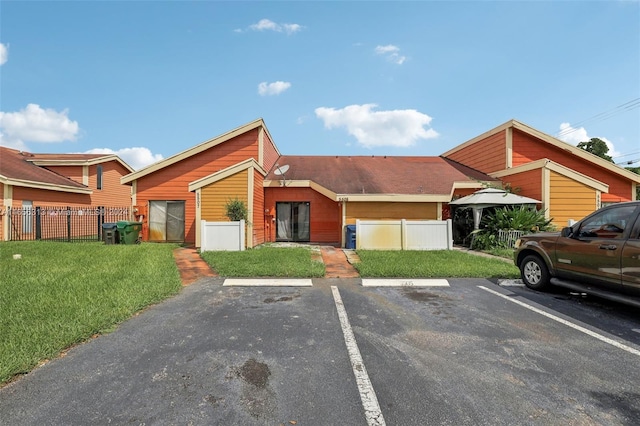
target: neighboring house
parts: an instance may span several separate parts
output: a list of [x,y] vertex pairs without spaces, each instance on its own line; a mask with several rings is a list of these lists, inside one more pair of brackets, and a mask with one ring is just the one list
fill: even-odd
[[268,170],[274,165],[280,155],[262,119],[259,119],[165,159],[150,166],[123,177],[120,182],[132,186],[132,201],[138,217],[143,223],[142,235],[145,241],[185,242],[200,247],[200,234],[201,220],[212,221],[226,221],[225,206],[229,200],[237,198],[246,203],[249,214],[247,225],[247,246],[252,247],[265,241],[264,216],[264,197],[263,182]]
[[78,206],[94,207],[105,206],[118,206],[125,207],[131,205],[130,188],[119,183],[121,177],[132,172],[132,168],[115,155],[93,154],[37,154],[20,151],[0,146],[0,186],[3,196],[0,206],[2,224],[0,240],[10,239],[8,208],[35,208],[39,206],[57,207]]
[[606,204],[635,200],[637,186],[640,182],[640,176],[588,152],[543,133],[515,120],[511,120],[446,152],[442,156],[466,165],[499,179],[505,184],[519,190],[518,194],[542,201],[542,207],[547,218],[553,218],[553,223],[558,227],[564,227],[570,219],[578,220]]

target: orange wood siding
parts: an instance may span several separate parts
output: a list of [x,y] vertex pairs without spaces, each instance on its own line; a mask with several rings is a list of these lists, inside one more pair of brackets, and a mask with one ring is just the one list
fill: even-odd
[[401,219],[414,220],[437,220],[438,216],[437,203],[410,203],[370,202],[358,202],[356,203],[347,203],[346,212],[346,224],[356,224],[356,219],[365,220],[397,220]]
[[60,175],[64,176],[77,182],[83,184],[83,166],[45,166],[44,168],[48,169]]
[[596,190],[576,181],[552,171],[550,173],[550,181],[551,185],[550,200],[549,217],[553,218],[553,223],[558,229],[567,226],[568,219],[579,220],[596,210],[597,197]]
[[261,244],[265,242],[265,219],[264,190],[263,186],[264,178],[261,173],[254,171],[253,177],[254,181],[253,200],[252,224],[253,226],[253,238],[254,246]]
[[566,151],[560,148],[555,147],[532,136],[514,129],[513,132],[513,167],[528,163],[540,159],[547,158],[566,167],[581,173],[594,179],[609,185],[609,193],[602,193],[602,202],[611,202],[630,201],[632,198],[632,183],[628,180]]
[[93,165],[89,167],[89,182],[88,186],[93,190],[92,199],[92,205],[101,206],[131,206],[131,186],[120,184],[120,178],[130,172],[115,161],[109,161],[101,164],[103,171],[102,183],[103,182],[102,190],[97,190],[97,165]]
[[261,166],[268,172],[277,161],[279,157],[277,150],[274,143],[268,136],[267,132],[264,132],[263,147],[263,160],[264,164]]
[[227,216],[225,207],[228,201],[236,198],[245,203],[245,207],[248,203],[247,192],[247,178],[248,170],[244,170],[240,172],[202,188],[201,195],[201,219],[208,221],[229,221]]
[[448,156],[450,159],[485,173],[490,173],[506,169],[507,164],[506,157],[506,132],[502,131],[466,147]]
[[258,160],[258,129],[254,129],[200,153],[187,158],[148,175],[141,177],[137,181],[136,205],[147,205],[149,200],[185,200],[185,242],[195,243],[195,194],[188,190],[189,183],[251,158]]
[[542,190],[543,186],[542,169],[537,169],[503,177],[502,180],[505,185],[510,184],[513,192],[519,195],[542,201]]
[[13,189],[13,207],[21,207],[23,199],[24,200],[32,201],[34,207],[39,206],[80,206],[84,205],[91,206],[91,196],[87,194],[68,193],[39,189],[14,186]]
[[341,243],[341,208],[339,204],[310,188],[265,188],[265,208],[270,211],[265,217],[265,221],[271,221],[270,231],[267,237],[267,241],[275,241],[275,226],[272,220],[275,216],[275,208],[276,202],[310,202],[310,241],[318,243]]

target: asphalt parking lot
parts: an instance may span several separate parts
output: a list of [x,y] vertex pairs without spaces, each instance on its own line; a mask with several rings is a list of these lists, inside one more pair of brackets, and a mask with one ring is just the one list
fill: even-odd
[[221,278],[209,278],[185,288],[178,296],[145,311],[120,326],[118,330],[77,347],[0,390],[0,425],[90,424],[245,425],[420,425],[431,424],[472,425],[485,424],[640,425],[640,312],[623,306],[570,293],[535,293],[523,287],[505,287],[483,279],[453,279],[448,287],[362,287],[359,279],[318,279],[309,287],[223,287]]

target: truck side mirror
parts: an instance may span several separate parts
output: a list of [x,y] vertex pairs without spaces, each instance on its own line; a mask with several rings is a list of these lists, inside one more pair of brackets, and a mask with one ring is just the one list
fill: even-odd
[[563,237],[570,238],[573,234],[573,228],[571,227],[564,227],[561,231],[561,236]]

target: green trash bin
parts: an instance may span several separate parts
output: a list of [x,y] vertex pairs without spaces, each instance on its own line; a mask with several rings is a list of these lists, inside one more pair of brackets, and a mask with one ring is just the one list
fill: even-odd
[[116,223],[120,240],[119,241],[120,244],[136,244],[140,243],[140,232],[142,228],[142,222],[124,221],[120,221]]

